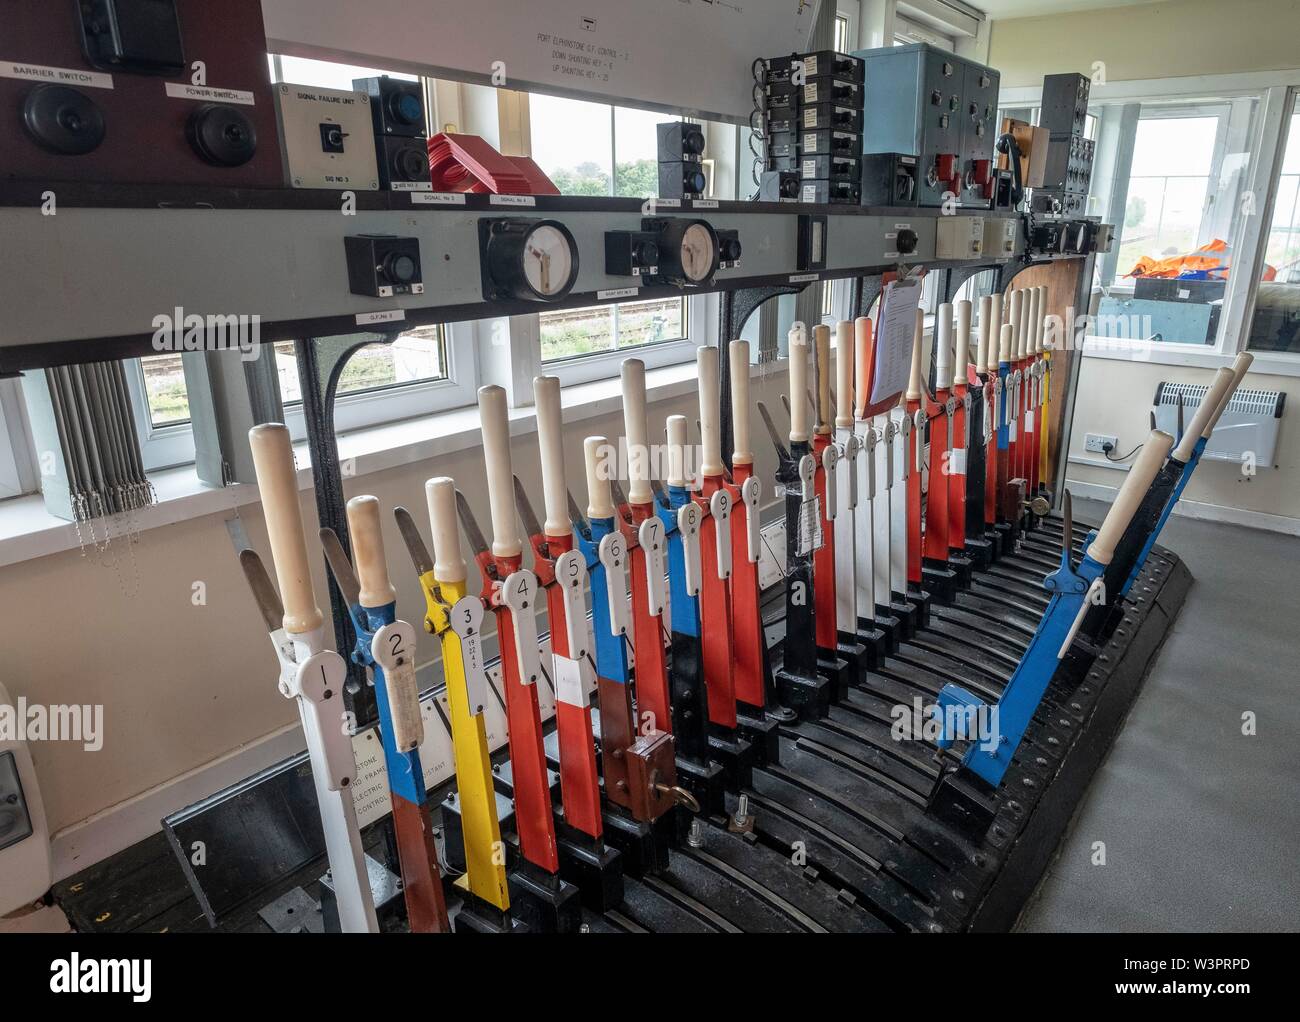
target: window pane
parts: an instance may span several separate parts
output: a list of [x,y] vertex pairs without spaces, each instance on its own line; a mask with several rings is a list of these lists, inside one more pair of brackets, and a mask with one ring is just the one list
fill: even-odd
[[671,340],[680,340],[686,338],[685,298],[667,298],[620,304],[617,308],[616,332],[617,345],[619,349]]
[[[286,56],[270,57],[272,80],[331,89],[352,90],[354,79],[387,75],[392,78],[416,82],[417,76],[409,74],[319,60]],[[280,61],[281,77],[276,79],[275,60]]]
[[151,423],[155,427],[183,424],[190,420],[190,413],[180,354],[165,354],[140,358],[145,386],[145,392]]
[[1138,122],[1135,140],[1131,176],[1176,175],[1207,175],[1211,169],[1219,123],[1219,117],[1145,117]]
[[531,93],[529,100],[532,158],[550,178],[563,195],[607,196],[612,194],[612,130],[610,106]]
[[675,119],[669,115],[627,108],[617,107],[614,112],[614,130],[616,163],[614,195],[643,198],[658,195],[657,136],[655,125]]
[[1218,334],[1227,278],[1242,225],[1249,179],[1250,145],[1259,97],[1208,100],[1195,105],[1141,104],[1131,138],[1132,158],[1128,181],[1120,180],[1113,193],[1123,207],[1109,214],[1120,230],[1116,251],[1102,260],[1101,285],[1109,290],[1101,302],[1095,332],[1101,336],[1191,344],[1213,344]]
[[[337,393],[341,395],[447,379],[444,327],[436,325],[413,329],[401,335],[390,344],[380,343],[366,346],[353,354],[340,376]],[[302,400],[302,396],[293,342],[279,342],[274,346],[282,400],[288,405]]]
[[1254,314],[1248,338],[1248,347],[1258,350],[1300,352],[1300,204],[1300,98],[1291,118],[1267,241],[1263,277],[1259,286]]
[[541,358],[543,362],[614,350],[614,311],[612,307],[604,307],[550,311],[539,314]]
[[847,17],[837,15],[835,22],[835,41],[834,48],[837,52],[844,53],[848,52],[849,47],[848,40],[848,29],[849,21]]

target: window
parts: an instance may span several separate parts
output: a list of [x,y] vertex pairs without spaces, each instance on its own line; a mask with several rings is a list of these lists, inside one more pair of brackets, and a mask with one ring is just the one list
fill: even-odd
[[[564,194],[642,198],[658,196],[658,148],[656,126],[675,118],[650,111],[534,94],[529,96],[532,157]],[[620,358],[626,349],[660,346],[653,361],[660,364],[689,357],[690,303],[683,296],[602,306],[544,312],[538,315],[538,339],[541,363],[556,365],[601,355]],[[707,149],[704,169],[712,195],[714,162]]]
[[16,379],[0,379],[0,500],[35,492],[39,489],[35,468],[35,451],[26,420],[20,381]]
[[1255,350],[1300,353],[1300,315],[1297,311],[1297,299],[1300,295],[1300,226],[1300,98],[1293,100],[1276,187],[1273,209],[1265,244],[1265,266],[1257,295],[1247,346]]
[[[448,378],[445,328],[441,324],[413,329],[397,338],[391,343],[379,343],[367,346],[354,353],[341,373],[337,391],[338,396],[374,393],[414,383],[443,381]],[[299,403],[302,399],[294,342],[280,342],[275,345],[277,371],[279,376],[281,397],[286,405]]]
[[144,392],[147,404],[149,426],[156,428],[189,424],[190,411],[181,358],[180,354],[164,354],[141,358],[139,362],[144,384]]
[[894,46],[900,46],[921,43],[926,43],[951,52],[956,52],[956,39],[916,22],[907,19],[896,14]]
[[539,322],[542,362],[548,362],[670,341],[681,341],[687,338],[686,297],[671,297],[616,305],[547,312],[539,314]]
[[1098,279],[1106,293],[1101,300],[1093,335],[1114,341],[1214,346],[1225,326],[1224,310],[1234,249],[1241,241],[1250,202],[1250,162],[1259,102],[1258,95],[1198,101],[1157,101],[1101,105],[1101,115],[1108,127],[1100,135],[1093,185],[1106,193],[1092,195],[1098,213],[1117,227],[1118,238],[1113,251],[1099,260]]
[[849,36],[850,21],[848,17],[838,13],[835,19],[835,37],[834,48],[836,52],[843,53],[848,52],[850,47]]

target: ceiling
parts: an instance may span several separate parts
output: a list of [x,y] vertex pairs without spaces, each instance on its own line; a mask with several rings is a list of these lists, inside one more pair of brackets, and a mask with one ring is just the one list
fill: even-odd
[[983,10],[990,19],[1002,19],[1041,16],[1098,9],[1130,6],[1153,3],[1162,0],[970,0],[973,7]]

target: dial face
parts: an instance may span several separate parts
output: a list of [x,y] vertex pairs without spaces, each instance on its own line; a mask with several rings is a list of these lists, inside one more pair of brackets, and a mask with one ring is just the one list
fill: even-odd
[[683,232],[681,244],[681,266],[686,277],[694,283],[706,279],[713,264],[715,256],[715,241],[709,230],[703,224],[693,224]]
[[543,224],[531,231],[525,241],[523,253],[523,268],[528,283],[536,292],[545,297],[554,297],[564,290],[569,281],[573,266],[573,254],[568,238],[555,227]]

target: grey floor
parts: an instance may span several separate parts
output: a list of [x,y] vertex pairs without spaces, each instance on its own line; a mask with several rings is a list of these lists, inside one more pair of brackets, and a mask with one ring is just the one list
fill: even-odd
[[[1300,602],[1295,574],[1300,567],[1300,538],[1174,517],[1160,541],[1182,557],[1196,579],[1181,612],[1108,756],[1095,777],[1056,858],[1018,925],[1022,931],[1207,931],[1300,930]],[[1106,506],[1077,500],[1075,513],[1080,520],[1099,523]],[[1243,713],[1254,713],[1257,734],[1243,736]],[[1105,864],[1093,864],[1103,843]]]

